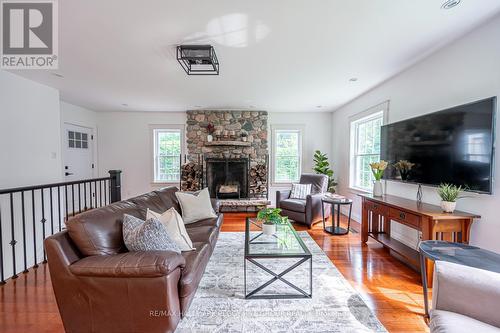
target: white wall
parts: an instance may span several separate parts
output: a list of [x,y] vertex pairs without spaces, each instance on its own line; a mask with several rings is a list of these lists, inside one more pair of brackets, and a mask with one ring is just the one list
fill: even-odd
[[[0,165],[0,189],[57,182],[61,180],[62,171],[61,166],[60,109],[58,90],[42,85],[5,71],[0,71],[0,153],[2,157]],[[11,240],[10,211],[10,204],[8,195],[0,195],[3,233],[4,274],[5,278],[11,277],[13,271],[11,251],[12,247],[8,244]],[[20,216],[20,194],[14,194],[14,209],[17,213],[14,217],[14,237],[18,243],[15,247],[17,255],[16,271],[20,272],[23,268],[22,220]],[[31,200],[30,193],[27,191],[26,198],[26,230],[27,258],[28,268],[34,264],[32,230]],[[41,205],[40,192],[37,192],[35,198],[36,212],[37,262],[42,261],[42,242]],[[49,209],[47,195],[45,195],[46,228],[47,234],[50,227]]]
[[[389,123],[488,97],[500,95],[500,18],[497,18],[436,53],[404,72],[393,78],[334,112],[332,121],[333,141],[332,152],[335,169],[340,180],[338,188],[341,193],[356,199],[355,216],[359,221],[360,209],[360,202],[355,193],[348,188],[349,174],[349,145],[346,141],[349,136],[349,117],[386,100],[390,100]],[[482,215],[482,219],[472,225],[471,243],[500,253],[500,220],[498,210],[498,202],[500,202],[500,186],[497,181],[494,185],[494,196],[483,195],[458,201],[458,209]],[[413,199],[416,194],[416,186],[392,182],[387,182],[387,193]],[[424,188],[424,202],[439,204],[439,199],[433,188]],[[500,154],[496,154],[495,160],[496,166],[495,175],[499,177]],[[500,128],[500,117],[497,117],[497,128]]]
[[151,191],[158,186],[152,184],[152,174],[153,162],[152,158],[150,125],[160,125],[177,124],[186,125],[186,112],[99,112],[97,114],[99,133],[98,147],[99,155],[99,176],[107,176],[108,170],[117,169],[122,170],[122,198],[127,198]]
[[[328,154],[331,160],[330,152],[332,151],[332,136],[331,128],[332,114],[324,112],[285,113],[271,112],[268,117],[268,123],[270,127],[269,132],[269,147],[271,153],[272,137],[271,127],[274,125],[298,125],[304,127],[302,154],[302,173],[308,173],[312,172],[314,150],[320,150],[324,153]],[[290,186],[284,186],[271,184],[270,191],[270,199],[273,205],[275,205],[276,191],[280,189],[290,189]]]

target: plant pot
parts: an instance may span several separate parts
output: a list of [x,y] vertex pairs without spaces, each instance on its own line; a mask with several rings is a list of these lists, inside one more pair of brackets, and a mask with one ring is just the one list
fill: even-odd
[[275,234],[276,232],[276,225],[274,224],[269,224],[263,223],[262,227],[262,231],[264,235],[266,235],[270,236]]
[[208,142],[212,142],[213,140],[213,136],[209,134],[208,136],[207,134],[207,140]]
[[444,212],[451,213],[453,213],[456,207],[456,202],[442,201],[441,202],[441,208],[442,208]]
[[382,184],[380,180],[376,181],[374,181],[373,191],[373,195],[379,197],[383,196],[383,189]]

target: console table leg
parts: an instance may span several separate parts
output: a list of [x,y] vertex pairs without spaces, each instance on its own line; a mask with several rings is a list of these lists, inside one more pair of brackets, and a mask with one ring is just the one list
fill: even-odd
[[362,243],[366,243],[368,240],[368,227],[369,223],[368,218],[368,210],[364,201],[363,199],[362,210],[362,214],[361,233],[361,239]]

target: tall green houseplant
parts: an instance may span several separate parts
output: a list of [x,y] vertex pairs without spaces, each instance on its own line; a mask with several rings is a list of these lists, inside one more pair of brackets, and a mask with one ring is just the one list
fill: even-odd
[[318,174],[323,174],[327,176],[328,176],[328,191],[332,193],[336,192],[335,191],[335,187],[337,184],[334,180],[334,173],[332,169],[330,169],[330,163],[328,162],[328,158],[326,154],[318,150],[316,150],[314,154],[313,160],[315,164],[314,168],[312,169]]

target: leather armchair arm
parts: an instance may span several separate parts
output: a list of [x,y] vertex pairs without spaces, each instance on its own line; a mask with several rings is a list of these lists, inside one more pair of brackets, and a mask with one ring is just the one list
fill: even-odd
[[280,201],[284,200],[289,198],[291,193],[291,190],[285,190],[281,191],[276,191],[276,207],[279,208],[280,208]]
[[137,277],[157,277],[167,275],[179,267],[184,267],[185,263],[184,257],[180,254],[170,251],[140,251],[136,252],[128,252],[115,255],[99,255],[86,257],[69,266],[71,273],[78,276],[105,277],[120,277],[124,278]]
[[[500,274],[480,269],[460,265],[453,263],[441,261],[437,261],[435,264],[432,296],[433,300],[433,309],[453,312],[470,317],[500,328],[500,317],[497,312],[500,307]],[[432,314],[431,316],[431,328],[432,326]]]
[[[321,200],[324,195],[322,192],[317,194],[307,195],[306,200],[306,224],[311,225],[315,222],[322,219],[322,202]],[[325,217],[329,217],[329,210],[325,209]]]

